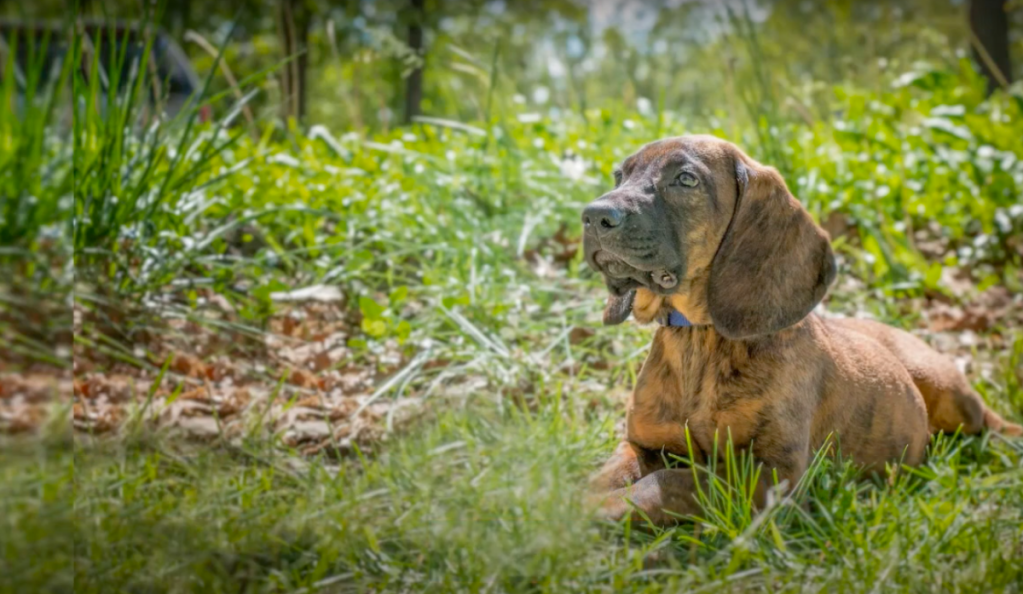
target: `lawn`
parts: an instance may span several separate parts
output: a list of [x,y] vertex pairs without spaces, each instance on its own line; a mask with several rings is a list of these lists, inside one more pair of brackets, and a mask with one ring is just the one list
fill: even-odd
[[[716,483],[703,495],[704,513],[671,529],[598,522],[586,502],[586,479],[613,450],[622,429],[625,402],[653,332],[634,323],[602,328],[603,283],[582,259],[580,210],[609,187],[613,166],[650,139],[686,133],[711,133],[733,141],[784,174],[792,191],[831,234],[841,268],[821,313],[871,317],[912,331],[955,359],[993,410],[1018,423],[1023,417],[1023,98],[1017,90],[986,96],[984,82],[965,58],[932,65],[918,63],[874,84],[838,84],[825,93],[829,117],[804,117],[762,88],[710,113],[616,103],[553,112],[519,101],[497,102],[479,118],[426,117],[409,126],[355,132],[324,123],[241,123],[242,108],[258,94],[208,91],[219,116],[204,124],[191,109],[170,121],[136,128],[137,100],[105,101],[96,81],[73,72],[73,125],[59,130],[49,109],[24,119],[0,114],[0,163],[37,163],[3,179],[6,194],[54,206],[17,218],[25,252],[3,263],[15,272],[0,320],[10,358],[0,399],[0,509],[3,586],[13,591],[140,592],[264,592],[437,591],[445,592],[882,591],[1018,592],[1023,590],[1023,442],[994,435],[935,437],[926,464],[864,482],[850,464],[822,454],[792,496],[773,498],[766,510],[753,510],[744,485]],[[19,326],[14,311],[39,303],[36,325]],[[129,80],[126,94],[146,92]]]

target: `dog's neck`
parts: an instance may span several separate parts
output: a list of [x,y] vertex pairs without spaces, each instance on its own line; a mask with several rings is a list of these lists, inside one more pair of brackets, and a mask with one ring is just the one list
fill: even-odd
[[664,326],[671,327],[682,327],[705,326],[711,325],[712,321],[706,304],[705,293],[700,285],[695,290],[691,290],[666,296],[656,294],[644,288],[638,289],[633,307],[633,317],[641,323],[646,323],[658,321]]
[[695,325],[682,313],[677,310],[673,309],[669,311],[667,316],[661,320],[661,325],[668,327],[691,327]]

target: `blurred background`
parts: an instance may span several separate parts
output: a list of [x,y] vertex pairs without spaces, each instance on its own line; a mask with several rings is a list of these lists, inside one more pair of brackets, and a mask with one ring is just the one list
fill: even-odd
[[[1021,583],[1016,510],[1023,509],[1019,449],[997,442],[939,450],[932,489],[869,497],[838,473],[815,494],[839,521],[810,526],[797,514],[753,527],[748,506],[727,507],[701,533],[680,527],[677,540],[627,540],[626,550],[577,521],[585,474],[612,449],[626,395],[645,356],[651,328],[599,325],[605,289],[579,253],[581,206],[610,189],[612,167],[650,140],[685,133],[714,133],[782,172],[791,190],[832,237],[841,269],[822,312],[878,319],[912,331],[953,358],[993,409],[1017,422],[1023,414],[1023,69],[1023,3],[1019,0],[464,0],[80,0],[74,2],[0,0],[0,506],[3,576],[27,590],[154,591],[170,588],[292,591],[340,574],[363,590],[409,584],[565,591],[583,583],[614,590],[645,584],[647,568],[682,588],[708,586],[718,577],[774,576],[763,587],[815,584],[825,591],[892,575],[911,591],[946,582],[995,592]],[[986,521],[950,527],[932,517],[966,518],[971,508]],[[751,557],[731,556],[739,537],[752,539]],[[929,501],[956,501],[966,508],[931,510]],[[78,547],[59,541],[72,530]]]
[[[963,56],[971,56],[995,86],[1012,81],[1020,69],[1020,10],[1001,0],[917,0],[882,2],[768,0],[757,2],[708,2],[677,0],[505,1],[322,0],[205,2],[182,0],[148,11],[169,39],[180,47],[197,72],[209,72],[218,47],[225,46],[222,65],[213,70],[213,90],[223,90],[270,68],[277,72],[257,85],[263,92],[250,109],[257,117],[275,113],[344,130],[385,130],[421,113],[464,120],[485,120],[491,112],[527,107],[548,114],[612,107],[651,113],[666,110],[702,116],[741,111],[742,87],[765,86],[786,117],[826,119],[833,115],[827,104],[835,84],[875,87],[896,78],[920,60],[955,69]],[[79,14],[87,20],[141,19],[145,11],[137,1],[80,1]],[[7,14],[61,15],[40,3],[17,7],[8,1]]]

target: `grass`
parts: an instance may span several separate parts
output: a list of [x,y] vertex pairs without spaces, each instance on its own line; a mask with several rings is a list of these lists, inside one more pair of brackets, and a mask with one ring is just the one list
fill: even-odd
[[[808,475],[799,496],[754,515],[742,490],[717,483],[700,518],[668,530],[596,523],[584,503],[586,477],[613,450],[622,394],[635,379],[650,332],[632,325],[599,328],[602,288],[577,251],[580,207],[606,189],[612,166],[654,136],[706,131],[733,140],[762,160],[785,166],[792,190],[823,223],[838,213],[849,227],[836,234],[842,276],[859,284],[835,286],[829,308],[920,330],[922,307],[936,301],[962,302],[986,287],[1023,291],[1017,240],[1023,230],[1023,210],[1016,208],[1023,185],[1023,102],[1011,93],[984,99],[982,83],[964,62],[957,68],[917,67],[889,85],[834,88],[831,120],[786,119],[769,78],[741,98],[748,113],[703,116],[663,110],[646,116],[617,105],[552,116],[504,109],[483,122],[459,122],[436,118],[386,133],[353,134],[320,126],[237,128],[231,124],[249,98],[210,97],[221,116],[210,125],[196,122],[194,106],[175,119],[134,125],[147,80],[127,80],[124,99],[74,72],[74,224],[57,242],[75,255],[75,364],[95,375],[123,374],[157,384],[125,407],[129,420],[111,438],[51,427],[48,440],[6,440],[0,457],[0,500],[5,589],[67,591],[632,591],[1019,591],[1023,586],[1023,444],[993,437],[936,439],[926,466],[901,471],[891,485],[853,480],[853,468],[824,456]],[[246,434],[187,443],[144,421],[141,407],[160,409],[182,396],[187,378],[167,367],[178,348],[247,365],[246,380],[289,409],[302,394],[283,384],[293,369],[272,355],[283,321],[307,314],[273,295],[320,284],[340,289],[344,355],[321,371],[371,369],[379,402],[422,399],[427,414],[409,430],[386,433],[388,439],[307,456],[286,443],[266,414],[253,418]],[[1023,412],[1023,335],[1009,318],[980,331],[973,382],[991,406],[1017,421]],[[0,130],[39,148],[54,132],[41,125],[10,132],[16,121],[0,118]],[[42,176],[32,182],[55,203],[66,194],[69,176]],[[973,294],[957,298],[943,279],[945,269],[965,270]],[[69,170],[67,155],[58,151],[47,160]]]
[[[75,456],[75,591],[295,591],[305,587],[330,591],[404,590],[443,591],[676,591],[680,589],[800,591],[1018,591],[1023,577],[1019,531],[1023,501],[1020,444],[974,438],[945,440],[933,446],[929,462],[888,487],[855,481],[848,469],[825,460],[813,472],[804,507],[781,504],[761,516],[743,515],[734,495],[715,498],[701,521],[665,531],[595,523],[583,506],[585,476],[612,447],[612,416],[570,413],[585,406],[568,395],[559,407],[445,413],[424,429],[395,443],[380,458],[348,460],[335,467],[317,459],[308,463],[255,444],[238,449],[182,448],[148,440],[122,447],[79,450]],[[33,528],[41,534],[56,531],[58,518],[39,518]]]
[[[37,39],[12,35],[5,42],[6,50],[1,52],[0,111],[0,275],[0,369],[38,362],[51,368],[66,369],[69,364],[69,322],[66,299],[70,293],[72,249],[67,239],[70,229],[70,202],[72,190],[71,150],[66,138],[54,126],[61,114],[59,108],[68,98],[65,85],[70,68],[58,61],[49,69],[45,58],[49,45],[59,42],[49,34]],[[15,53],[25,54],[25,69],[15,68]]]

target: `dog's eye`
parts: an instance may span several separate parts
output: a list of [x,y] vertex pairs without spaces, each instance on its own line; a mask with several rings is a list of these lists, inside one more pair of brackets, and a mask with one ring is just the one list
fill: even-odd
[[696,176],[688,172],[682,172],[668,185],[673,186],[678,186],[693,187],[697,186],[699,182]]

